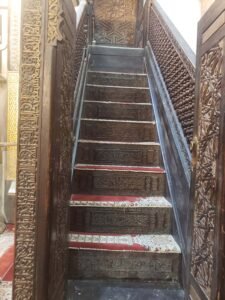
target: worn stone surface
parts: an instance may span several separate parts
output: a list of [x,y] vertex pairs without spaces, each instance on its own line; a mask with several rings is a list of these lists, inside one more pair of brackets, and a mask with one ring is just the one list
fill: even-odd
[[77,161],[78,163],[101,164],[117,165],[144,166],[159,166],[162,164],[159,144],[149,144],[113,143],[96,142],[80,141],[78,146]]
[[171,227],[171,207],[136,207],[132,208],[126,207],[127,208],[122,207],[118,208],[112,207],[77,207],[75,206],[70,208],[70,230],[79,232],[120,233],[136,233],[143,234],[154,233],[161,234],[170,233]]
[[100,119],[109,119],[122,120],[145,121],[151,121],[152,119],[152,107],[148,104],[147,103],[143,105],[141,104],[124,104],[119,102],[119,103],[104,102],[90,101],[85,101],[84,103],[83,114],[83,118]]
[[178,253],[159,253],[143,252],[121,251],[112,251],[90,250],[81,250],[69,249],[69,258],[70,262],[69,267],[69,278],[72,279],[78,278],[83,279],[108,279],[112,278],[117,279],[145,279],[155,281],[161,280],[164,281],[178,281],[180,258]]
[[112,87],[93,85],[88,85],[86,88],[85,100],[109,101],[122,102],[146,103],[150,103],[150,96],[149,91],[148,89],[140,88],[134,88],[116,87]]
[[104,141],[114,141],[135,142],[145,142],[156,141],[156,131],[154,122],[132,122],[102,120],[88,119],[82,119],[81,123],[80,136],[81,139],[97,140]]
[[141,87],[147,87],[148,83],[147,80],[147,76],[142,74],[143,75],[124,73],[119,73],[99,72],[88,72],[88,84],[104,85],[113,86],[120,86]]
[[164,195],[165,189],[165,174],[161,174],[144,172],[117,171],[91,170],[82,170],[76,169],[74,178],[73,179],[73,193],[78,193],[102,195],[129,195],[152,196],[160,196]]
[[184,292],[178,285],[158,284],[154,283],[154,285],[147,282],[143,283],[135,281],[126,281],[104,280],[77,280],[73,281],[68,281],[68,293],[67,300],[78,300],[76,299],[85,300],[184,300]]

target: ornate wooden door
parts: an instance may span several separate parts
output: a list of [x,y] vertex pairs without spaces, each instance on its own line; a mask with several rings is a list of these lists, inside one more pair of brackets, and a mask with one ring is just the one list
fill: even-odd
[[192,188],[193,208],[194,212],[193,217],[193,232],[191,254],[191,267],[190,290],[191,299],[224,299],[224,286],[220,287],[224,282],[224,206],[224,169],[225,165],[224,152],[225,142],[224,138],[225,130],[225,22],[225,1],[216,0],[209,10],[203,17],[199,24],[198,35],[197,70],[197,86],[196,88],[197,100],[195,120],[195,130],[193,148],[193,169]]
[[94,0],[95,27],[95,33],[94,38],[97,44],[108,44],[128,46],[135,46],[135,37],[137,16],[138,0]]

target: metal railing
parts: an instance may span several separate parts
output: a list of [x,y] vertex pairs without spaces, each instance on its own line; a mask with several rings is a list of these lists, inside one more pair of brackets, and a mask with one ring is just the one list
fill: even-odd
[[81,65],[76,84],[74,95],[74,104],[73,125],[73,139],[74,147],[73,145],[72,166],[72,172],[73,174],[73,169],[75,164],[77,148],[78,144],[80,127],[81,117],[83,108],[83,104],[85,95],[85,88],[87,81],[87,70],[90,57],[89,53],[88,48],[84,48],[83,53]]

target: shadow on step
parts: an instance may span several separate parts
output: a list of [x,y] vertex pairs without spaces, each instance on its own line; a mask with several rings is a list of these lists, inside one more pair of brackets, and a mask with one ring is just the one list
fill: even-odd
[[132,281],[126,282],[95,280],[79,280],[75,281],[69,281],[68,286],[68,293],[67,300],[78,300],[76,299],[85,300],[184,300],[184,292],[179,287],[172,285],[168,285],[168,282],[165,286],[161,284],[157,287],[155,283],[153,287],[150,283],[130,282]]

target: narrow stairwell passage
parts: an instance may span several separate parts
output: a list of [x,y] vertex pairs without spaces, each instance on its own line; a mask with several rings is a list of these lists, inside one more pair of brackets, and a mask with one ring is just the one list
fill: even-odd
[[[102,64],[100,55],[93,59],[89,67],[80,130],[80,134],[73,179],[73,194],[70,201],[69,265],[69,280],[76,280],[70,282],[70,296],[74,286],[76,290],[80,290],[80,299],[171,299],[183,299],[183,293],[180,288],[181,256],[181,251],[172,234],[173,213],[171,203],[166,199],[167,193],[166,173],[163,166],[148,86],[147,76],[144,72],[143,56],[139,58],[126,57],[125,63],[120,50],[114,49],[113,57],[114,65],[110,70],[110,58],[102,54]],[[128,298],[125,294],[120,298],[119,294],[114,294],[114,298],[109,295],[104,297],[97,296],[100,290],[104,293],[106,287],[122,292],[124,287],[128,293],[136,294],[130,285],[126,286],[127,281],[144,282],[150,282],[148,287],[143,286],[144,298]],[[136,69],[129,70],[135,59],[140,59]],[[117,287],[114,280],[120,280]],[[86,291],[88,284],[90,291]]]

